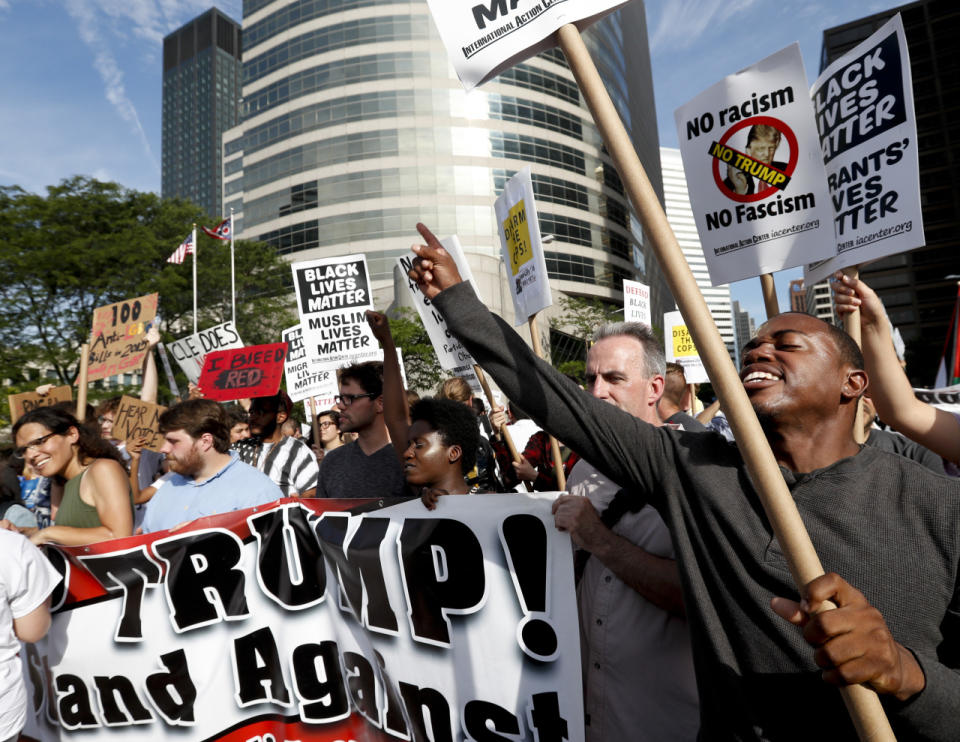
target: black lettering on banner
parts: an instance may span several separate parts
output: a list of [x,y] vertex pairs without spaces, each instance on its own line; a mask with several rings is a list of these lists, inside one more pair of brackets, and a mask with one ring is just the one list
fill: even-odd
[[249,517],[248,524],[258,543],[257,579],[263,592],[282,607],[289,610],[301,610],[318,604],[323,601],[326,588],[326,571],[322,553],[314,533],[307,521],[303,508],[298,504],[288,505]]
[[327,640],[317,644],[305,644],[297,646],[292,653],[291,663],[294,692],[298,700],[301,719],[306,723],[326,723],[346,718],[350,715],[349,701],[343,675],[340,666],[338,648],[336,642]]
[[[453,742],[453,738],[449,705],[443,695],[433,688],[421,688],[410,683],[400,682],[399,687],[406,711],[412,727],[412,738],[418,742],[430,740],[434,742]],[[429,713],[430,723],[430,729],[428,734],[424,712],[425,707]]]
[[536,730],[534,734],[536,742],[560,742],[569,739],[567,720],[562,717],[559,707],[558,694],[554,692],[545,692],[532,695],[532,704],[527,708],[527,712],[531,729]]
[[546,612],[548,603],[549,565],[548,539],[545,525],[541,519],[532,514],[519,513],[508,516],[500,525],[500,535],[513,581],[524,614],[517,636],[521,649],[530,657],[539,661],[548,662],[557,659],[559,649],[556,631]]
[[63,579],[58,583],[51,594],[51,603],[50,608],[51,612],[58,610],[63,606],[68,594],[68,587],[70,580],[71,565],[67,557],[54,546],[50,545],[45,549],[46,557],[54,567],[61,574]]
[[519,721],[516,715],[494,703],[477,700],[467,701],[464,710],[462,720],[465,736],[475,742],[513,742],[519,738],[521,731]]
[[154,718],[152,713],[144,706],[135,689],[130,679],[121,675],[115,676],[94,676],[94,682],[96,686],[98,702],[102,718],[107,727],[126,726],[150,723]]
[[212,529],[158,540],[153,543],[154,553],[167,564],[167,577],[164,584],[173,629],[178,633],[223,621],[233,621],[245,619],[249,614],[244,593],[245,577],[240,564],[244,544],[233,532],[222,529]]
[[272,702],[284,706],[291,706],[290,695],[283,677],[282,666],[273,633],[268,626],[234,639],[233,656],[232,654],[235,690],[235,699],[240,709],[255,704]]
[[70,674],[57,675],[55,683],[58,697],[58,715],[62,726],[68,730],[96,728],[101,726],[93,712],[91,705],[87,687],[80,677]]
[[343,655],[343,659],[347,683],[352,700],[359,713],[377,728],[381,727],[376,699],[376,680],[373,669],[368,660],[362,654],[346,651]]
[[485,601],[485,575],[482,549],[476,536],[467,525],[459,521],[441,518],[407,518],[398,537],[398,546],[401,558],[403,583],[412,635],[416,641],[441,646],[450,646],[450,626],[449,615],[464,615],[478,611]]
[[160,656],[159,663],[166,670],[149,675],[144,682],[149,699],[167,724],[173,726],[192,726],[195,722],[194,707],[197,696],[197,691],[189,673],[185,652],[181,649]]
[[138,642],[143,640],[141,616],[141,608],[146,588],[158,586],[162,577],[159,565],[149,556],[145,544],[133,549],[79,557],[81,562],[109,593],[123,592],[120,617],[115,630],[114,639],[118,642]]
[[325,513],[317,523],[315,528],[322,552],[331,565],[336,569],[341,590],[341,607],[351,610],[358,622],[372,631],[392,635],[398,635],[398,622],[387,593],[380,556],[380,548],[390,524],[390,520],[386,518],[362,518],[346,549],[344,543],[350,519],[350,515]]
[[387,670],[385,661],[381,653],[374,650],[376,660],[383,693],[383,728],[388,734],[406,740],[410,738],[405,718],[404,705]]

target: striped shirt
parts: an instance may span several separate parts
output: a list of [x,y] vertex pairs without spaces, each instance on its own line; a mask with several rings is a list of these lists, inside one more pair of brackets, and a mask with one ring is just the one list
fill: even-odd
[[313,452],[307,444],[300,440],[292,437],[283,437],[278,443],[266,443],[256,436],[233,443],[233,447],[242,461],[260,470],[278,485],[284,496],[300,496],[317,486],[319,467]]

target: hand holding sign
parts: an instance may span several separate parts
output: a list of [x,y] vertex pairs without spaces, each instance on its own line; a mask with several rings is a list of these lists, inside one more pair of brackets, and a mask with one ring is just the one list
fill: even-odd
[[414,245],[410,248],[418,257],[408,273],[409,278],[416,282],[421,291],[428,299],[432,299],[443,290],[461,282],[462,280],[455,262],[443,247],[433,233],[423,223],[417,223],[417,229],[427,245]]

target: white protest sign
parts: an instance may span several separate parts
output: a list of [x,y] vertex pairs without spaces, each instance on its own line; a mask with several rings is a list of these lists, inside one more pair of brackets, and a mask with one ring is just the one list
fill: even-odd
[[835,257],[806,267],[804,281],[811,286],[841,269],[925,245],[919,185],[917,135],[909,57],[901,16],[897,14],[873,35],[829,66],[818,78],[811,91],[835,217],[836,241]]
[[723,80],[674,111],[691,204],[712,282],[715,286],[812,262],[833,255],[833,217],[812,109],[805,91],[807,84],[799,46],[795,44]]
[[[338,371],[359,361],[342,361],[334,365],[324,364],[313,360],[308,366],[302,366],[306,361],[302,356],[300,362],[291,365],[300,370],[294,372],[294,380],[303,379],[307,386],[308,394],[298,389],[295,396],[294,388],[291,384],[290,363],[287,367],[287,391],[293,401],[309,400],[312,396],[319,412],[335,408],[335,398],[339,393]],[[403,386],[407,388],[407,381],[401,348],[396,348],[396,354],[401,374]],[[384,356],[382,348],[378,348],[369,358],[364,358],[361,362],[376,361],[383,362]],[[309,401],[305,401],[306,418],[309,422],[312,418]],[[300,327],[299,325],[284,331],[284,339],[287,340],[287,333]],[[291,345],[290,354],[295,353]]]
[[285,362],[285,375],[287,392],[293,402],[297,402],[309,397],[324,396],[332,387],[336,395],[336,369],[329,368],[307,358],[300,325],[299,324],[282,331],[282,340],[288,344],[288,350]]
[[465,88],[469,90],[524,59],[556,45],[551,35],[564,24],[576,23],[581,32],[627,0],[428,0],[428,5],[451,62]]
[[191,383],[198,383],[205,355],[213,351],[245,347],[232,321],[229,321],[171,342],[167,346],[173,356]]
[[334,367],[375,358],[378,345],[365,319],[365,310],[374,309],[365,255],[359,254],[292,263],[292,268],[305,350],[307,359]]
[[508,180],[500,197],[496,200],[495,205],[504,263],[509,272],[508,279],[515,310],[515,325],[519,326],[540,311],[553,303],[551,296],[529,167],[525,167]]
[[685,379],[688,384],[703,383],[708,383],[709,379],[685,322],[679,311],[664,313],[664,335],[666,360],[683,366]]
[[630,322],[638,322],[651,326],[650,290],[648,286],[639,282],[623,279],[624,307],[624,320]]
[[[412,265],[413,256],[406,255],[397,258],[397,264],[406,281],[410,296],[423,323],[437,356],[439,364],[444,370],[452,371],[458,368],[466,367],[472,370],[475,361],[459,340],[447,329],[444,317],[432,307],[431,303],[409,278],[408,273]],[[471,270],[457,236],[453,235],[440,241],[455,262],[461,277],[472,284],[475,293],[479,296]]]

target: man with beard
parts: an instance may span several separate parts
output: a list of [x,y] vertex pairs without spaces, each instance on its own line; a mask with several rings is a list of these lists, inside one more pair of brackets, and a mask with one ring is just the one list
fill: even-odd
[[383,364],[378,362],[365,362],[348,367],[339,373],[339,394],[336,398],[337,409],[340,414],[340,432],[355,432],[357,439],[326,454],[322,463],[317,489],[317,497],[340,498],[383,497],[400,496],[404,491],[404,475],[384,420],[383,379]]
[[316,458],[309,446],[303,441],[293,437],[283,435],[282,425],[290,419],[293,403],[285,392],[279,390],[278,394],[253,399],[249,413],[249,437],[234,443],[233,447],[242,461],[260,470],[277,484],[284,496],[314,497],[316,493],[318,470]]
[[167,529],[197,518],[269,503],[283,496],[278,486],[262,473],[241,461],[229,449],[229,431],[226,414],[221,406],[212,400],[195,399],[185,401],[167,410],[159,419],[159,430],[165,436],[161,452],[165,454],[171,475],[168,481],[158,489],[148,505],[142,528],[145,533]]

